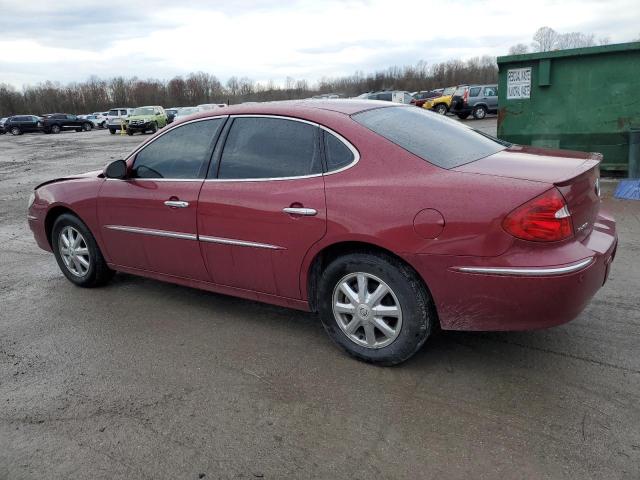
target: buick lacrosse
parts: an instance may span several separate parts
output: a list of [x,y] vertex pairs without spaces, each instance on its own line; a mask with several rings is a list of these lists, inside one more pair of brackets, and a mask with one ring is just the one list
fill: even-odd
[[614,220],[602,210],[599,195],[599,154],[554,150],[507,144],[450,119],[413,107],[373,101],[332,100],[250,104],[199,113],[166,127],[140,145],[126,159],[114,161],[101,171],[52,180],[37,186],[29,201],[28,220],[38,246],[53,253],[65,277],[80,287],[103,285],[118,271],[317,313],[331,339],[355,358],[384,365],[398,364],[414,355],[436,326],[445,330],[521,330],[553,326],[574,319],[605,282],[618,244]]

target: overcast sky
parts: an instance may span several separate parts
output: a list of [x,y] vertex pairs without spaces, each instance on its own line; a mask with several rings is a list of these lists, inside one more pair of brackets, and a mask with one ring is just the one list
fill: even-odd
[[640,37],[640,6],[637,0],[487,0],[416,0],[304,1],[268,0],[205,1],[174,0],[30,1],[0,0],[0,81],[18,87],[47,80],[65,82],[86,80],[91,75],[107,78],[118,76],[165,79],[197,71],[212,73],[224,82],[231,76],[246,76],[258,81],[282,83],[287,76],[315,81],[324,76],[330,77],[352,74],[357,70],[368,72],[393,66],[415,64],[420,60],[432,63],[453,58],[506,54],[509,46],[520,42],[529,44],[536,28],[547,25],[560,32],[580,31],[610,38],[612,44]]

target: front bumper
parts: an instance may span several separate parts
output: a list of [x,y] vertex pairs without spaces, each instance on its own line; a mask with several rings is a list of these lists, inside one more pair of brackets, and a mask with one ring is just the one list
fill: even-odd
[[534,262],[538,256],[531,253],[527,256],[507,254],[494,258],[423,255],[413,255],[414,263],[430,288],[438,313],[442,328],[448,330],[495,331],[526,330],[550,327],[571,321],[580,314],[595,294],[606,282],[617,248],[617,237],[614,219],[602,213],[597,219],[594,229],[587,239],[562,251],[578,253],[581,258],[574,258],[567,262],[548,265],[522,265],[524,258]]
[[132,131],[138,131],[151,129],[151,123],[153,122],[145,121],[147,122],[134,123],[130,122],[127,124],[127,128]]

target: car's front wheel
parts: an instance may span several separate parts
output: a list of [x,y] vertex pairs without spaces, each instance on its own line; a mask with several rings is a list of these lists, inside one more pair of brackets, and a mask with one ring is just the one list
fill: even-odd
[[63,274],[73,283],[82,287],[93,287],[101,285],[110,280],[114,273],[108,266],[92,234],[85,224],[77,217],[71,214],[63,214],[56,219],[52,231],[52,248],[57,262]]
[[338,258],[329,264],[322,274],[319,289],[319,307],[322,323],[332,340],[353,356],[361,360],[382,365],[394,365],[405,361],[415,354],[427,339],[435,322],[435,311],[429,294],[413,270],[397,259],[378,253],[352,253]]
[[22,132],[20,128],[18,127],[12,127],[11,130],[10,129],[12,135],[16,136],[21,134]]
[[84,123],[82,127],[84,131],[88,131],[92,130],[92,124],[90,123]]
[[116,131],[115,129],[111,129],[110,127],[109,132],[110,130],[110,134],[115,135]]

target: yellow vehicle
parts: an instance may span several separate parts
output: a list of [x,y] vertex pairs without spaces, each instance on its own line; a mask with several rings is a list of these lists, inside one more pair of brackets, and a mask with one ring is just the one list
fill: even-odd
[[452,86],[445,88],[441,96],[429,99],[423,104],[423,108],[434,111],[438,113],[443,115],[447,113],[451,105],[453,94],[457,90],[458,86]]

